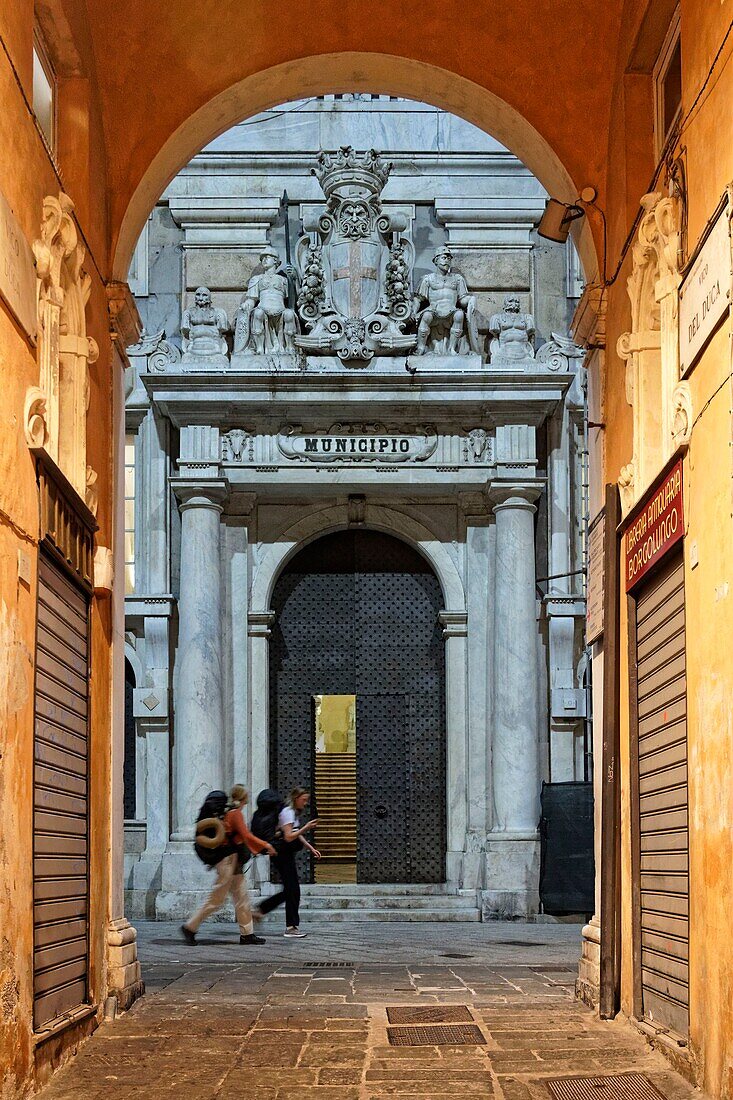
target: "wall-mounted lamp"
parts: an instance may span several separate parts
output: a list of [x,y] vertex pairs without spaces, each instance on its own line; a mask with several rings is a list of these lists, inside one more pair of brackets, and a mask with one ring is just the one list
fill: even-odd
[[542,237],[557,243],[565,243],[568,238],[572,222],[586,215],[585,209],[577,203],[582,202],[587,205],[593,203],[596,197],[596,190],[591,187],[585,187],[581,193],[576,203],[568,204],[552,198],[548,199],[537,229],[538,234]]

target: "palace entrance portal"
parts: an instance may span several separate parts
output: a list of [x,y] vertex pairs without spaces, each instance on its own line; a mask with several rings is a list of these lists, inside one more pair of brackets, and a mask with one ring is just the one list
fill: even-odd
[[[443,604],[441,588],[427,561],[404,541],[369,530],[350,530],[322,537],[298,552],[279,577],[271,600],[275,614],[270,643],[270,740],[272,784],[285,795],[294,784],[312,787],[316,812],[320,813],[319,798],[338,832],[337,801],[342,796],[344,834],[355,828],[355,880],[366,883],[436,883],[445,881],[446,813],[444,640],[438,616]],[[324,696],[353,696],[355,737],[350,738],[355,768],[333,757],[337,767],[324,771],[324,758],[317,759],[317,720]],[[303,852],[304,880],[313,881]],[[347,730],[343,730],[343,748],[349,748]],[[317,830],[315,844],[322,844]]]

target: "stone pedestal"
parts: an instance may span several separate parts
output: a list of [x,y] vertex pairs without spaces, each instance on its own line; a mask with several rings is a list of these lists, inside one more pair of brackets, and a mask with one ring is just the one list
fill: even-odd
[[576,984],[576,996],[591,1008],[597,1008],[600,998],[600,921],[595,915],[582,931],[582,948]]
[[487,920],[525,920],[536,915],[538,911],[538,888],[540,864],[540,845],[536,830],[526,833],[490,833],[486,845],[486,888],[482,890],[482,919]]
[[137,959],[136,930],[125,917],[109,921],[107,933],[108,993],[116,998],[118,1010],[126,1011],[130,1006],[144,991],[140,964]]
[[175,487],[182,515],[179,612],[179,633],[177,667],[174,687],[176,726],[174,747],[173,840],[192,840],[194,823],[201,805],[209,791],[222,786],[222,747],[223,725],[221,617],[220,566],[220,516],[227,491],[227,482],[213,479],[205,482],[178,482]]

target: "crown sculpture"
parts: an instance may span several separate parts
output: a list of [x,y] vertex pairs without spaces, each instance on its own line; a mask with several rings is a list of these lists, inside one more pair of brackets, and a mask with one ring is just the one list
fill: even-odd
[[301,278],[297,307],[306,332],[294,339],[298,347],[311,354],[335,354],[354,365],[366,363],[375,355],[403,354],[415,345],[415,336],[403,332],[411,317],[411,290],[414,249],[403,233],[407,222],[400,213],[384,214],[379,197],[392,169],[374,149],[360,154],[347,145],[334,154],[321,151],[314,172],[327,199],[324,211],[303,227],[307,232],[298,242],[296,258]]

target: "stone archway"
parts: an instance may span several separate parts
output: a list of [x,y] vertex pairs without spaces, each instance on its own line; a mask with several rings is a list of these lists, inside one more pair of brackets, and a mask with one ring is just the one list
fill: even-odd
[[[456,886],[463,882],[468,820],[466,680],[467,676],[467,619],[465,590],[458,566],[451,552],[423,524],[395,509],[369,505],[366,524],[369,529],[386,533],[404,541],[427,560],[440,585],[444,604],[440,616],[445,644],[446,776],[446,880]],[[251,729],[269,730],[269,641],[273,615],[271,607],[273,589],[286,564],[305,546],[324,535],[349,528],[349,506],[345,504],[313,512],[283,532],[271,545],[258,564],[253,578],[249,614],[251,697]],[[254,738],[252,745],[252,789],[262,789],[271,782],[268,738]]]
[[[402,55],[352,51],[314,54],[265,67],[211,97],[172,132],[152,158],[120,213],[114,248],[113,278],[125,281],[135,246],[149,213],[168,182],[205,145],[234,124],[283,102],[345,90],[385,93],[426,102],[464,118],[506,145],[534,174],[553,197],[572,203],[587,179],[574,178],[541,130],[514,106],[494,92],[451,69]],[[592,229],[586,218],[572,228],[587,282],[598,277],[599,266]]]

